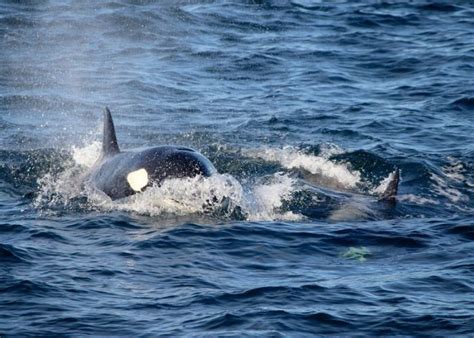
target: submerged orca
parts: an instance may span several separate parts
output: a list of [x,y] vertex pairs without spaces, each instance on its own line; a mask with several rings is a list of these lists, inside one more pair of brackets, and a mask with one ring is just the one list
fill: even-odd
[[147,187],[156,184],[160,184],[164,179],[193,177],[200,175],[208,177],[217,171],[212,163],[204,156],[191,148],[175,146],[161,146],[133,151],[120,151],[110,110],[106,106],[104,114],[104,122],[102,151],[100,156],[92,168],[87,179],[90,184],[103,192],[113,199],[117,199],[129,196],[142,191]]

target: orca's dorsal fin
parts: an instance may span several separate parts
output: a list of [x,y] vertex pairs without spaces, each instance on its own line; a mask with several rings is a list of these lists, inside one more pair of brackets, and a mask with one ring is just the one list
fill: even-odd
[[102,147],[102,156],[106,156],[116,154],[120,152],[120,150],[117,141],[114,125],[110,110],[105,106],[104,115],[103,140]]
[[400,171],[401,170],[397,169],[395,171],[391,173],[389,177],[389,181],[385,190],[380,196],[380,200],[383,201],[395,201],[398,190],[398,188],[400,180]]

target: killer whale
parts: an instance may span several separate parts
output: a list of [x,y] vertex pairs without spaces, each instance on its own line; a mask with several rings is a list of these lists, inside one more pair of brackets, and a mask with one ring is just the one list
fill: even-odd
[[204,156],[195,150],[190,148],[177,146],[160,146],[138,150],[121,151],[118,144],[113,120],[110,110],[106,107],[104,111],[104,119],[102,149],[100,156],[91,169],[87,177],[87,182],[97,189],[103,192],[114,200],[126,197],[141,192],[153,184],[160,184],[164,179],[194,177],[198,175],[209,177],[217,171],[212,163]]

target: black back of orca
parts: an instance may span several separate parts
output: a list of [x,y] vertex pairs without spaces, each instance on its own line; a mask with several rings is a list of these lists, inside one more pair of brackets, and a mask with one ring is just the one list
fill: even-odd
[[193,177],[200,175],[208,177],[217,171],[212,163],[204,156],[191,148],[171,146],[162,146],[133,151],[120,151],[111,114],[108,108],[105,108],[102,153],[89,174],[89,182],[96,188],[104,192],[113,199],[123,198],[144,190],[147,187],[153,184],[159,184],[164,180],[170,178],[180,178]]

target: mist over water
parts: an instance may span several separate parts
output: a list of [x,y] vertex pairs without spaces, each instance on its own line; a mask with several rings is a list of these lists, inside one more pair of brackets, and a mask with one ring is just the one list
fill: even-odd
[[[305,1],[174,1],[166,2],[144,1],[7,1],[0,6],[0,335],[227,335],[231,336],[341,334],[402,335],[467,335],[473,333],[473,231],[474,147],[473,7],[465,2],[326,3]],[[208,157],[220,173],[214,177],[169,180],[138,195],[114,202],[82,181],[100,153],[103,106],[109,106],[114,116],[118,140],[122,149],[171,144],[193,147]],[[402,177],[396,204],[378,201],[397,167]]]

